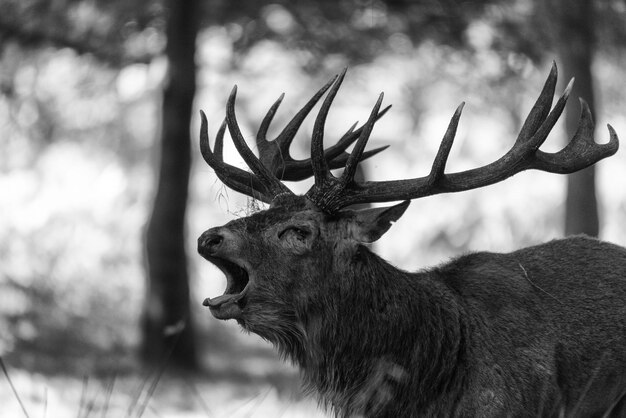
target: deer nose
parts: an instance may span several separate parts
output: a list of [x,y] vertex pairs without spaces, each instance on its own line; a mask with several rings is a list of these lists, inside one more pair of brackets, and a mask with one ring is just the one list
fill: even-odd
[[198,239],[198,252],[203,255],[214,255],[218,249],[224,241],[224,235],[219,233],[219,228],[213,228],[204,232]]

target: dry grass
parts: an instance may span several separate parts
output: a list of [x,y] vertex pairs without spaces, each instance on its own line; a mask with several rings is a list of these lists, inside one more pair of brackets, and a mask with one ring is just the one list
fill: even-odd
[[166,373],[159,377],[134,374],[101,378],[66,376],[45,376],[18,369],[3,369],[7,370],[0,385],[0,416],[13,417],[159,417],[226,417],[230,418],[259,417],[320,417],[325,416],[317,408],[315,402],[300,395],[298,390],[287,390],[269,382],[261,383],[253,380],[246,382],[227,380],[216,380],[207,375],[185,376]]

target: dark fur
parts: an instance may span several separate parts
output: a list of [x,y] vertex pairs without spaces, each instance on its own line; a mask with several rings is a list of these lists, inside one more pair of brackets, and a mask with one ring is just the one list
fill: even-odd
[[[563,239],[505,254],[480,252],[466,255],[438,267],[414,273],[403,272],[386,262],[360,243],[352,229],[362,226],[352,212],[330,216],[301,203],[294,206],[273,208],[208,231],[199,239],[200,253],[208,253],[205,234],[226,233],[228,247],[213,251],[215,255],[248,260],[256,274],[250,290],[242,301],[242,317],[237,319],[244,328],[274,343],[282,354],[300,366],[306,383],[338,416],[415,417],[503,417],[600,416],[613,408],[612,417],[626,417],[626,249],[583,236]],[[287,227],[304,223],[313,233],[305,239],[278,234]],[[388,229],[377,220],[378,237]]]

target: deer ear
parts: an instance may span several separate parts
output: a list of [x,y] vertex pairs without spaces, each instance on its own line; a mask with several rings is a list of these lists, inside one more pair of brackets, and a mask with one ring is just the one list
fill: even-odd
[[361,242],[370,243],[379,239],[391,227],[392,223],[398,220],[404,213],[410,203],[410,199],[399,204],[389,207],[384,207],[358,210],[354,211],[350,219],[351,224],[349,228],[354,239]]

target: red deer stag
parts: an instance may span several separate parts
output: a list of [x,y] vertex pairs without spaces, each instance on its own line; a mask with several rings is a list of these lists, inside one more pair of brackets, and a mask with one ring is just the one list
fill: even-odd
[[[283,96],[276,101],[263,119],[256,139],[260,157],[256,157],[244,140],[235,115],[236,87],[228,99],[225,121],[219,129],[213,150],[208,141],[206,116],[202,114],[200,144],[203,157],[228,187],[269,204],[269,208],[204,232],[198,239],[198,253],[222,270],[228,282],[223,295],[203,301],[216,319],[235,319],[244,328],[273,343],[283,356],[300,366],[306,386],[317,393],[322,404],[338,416],[399,417],[461,417],[626,416],[626,249],[583,236],[562,239],[505,254],[482,252],[467,254],[437,267],[412,273],[398,269],[376,255],[364,244],[376,241],[399,219],[413,199],[441,193],[458,192],[493,184],[524,170],[533,169],[562,174],[578,171],[618,151],[618,138],[609,125],[610,142],[597,145],[593,139],[593,121],[587,105],[581,100],[582,112],[577,132],[561,152],[547,153],[539,149],[564,109],[572,83],[552,108],[557,72],[554,66],[513,147],[498,160],[479,168],[449,174],[444,172],[461,112],[461,105],[453,115],[428,176],[394,181],[354,181],[358,161],[382,150],[363,151],[373,127],[388,108],[381,111],[382,93],[363,127],[350,129],[334,146],[323,149],[324,123],[345,72],[334,78],[305,105],[273,141],[268,141],[266,133]],[[314,124],[310,160],[294,160],[288,149],[304,118],[328,90]],[[225,163],[222,154],[226,127],[251,173]],[[312,176],[315,182],[305,195],[296,196],[281,181],[300,180]],[[350,205],[393,201],[404,201],[391,207],[354,210]],[[344,167],[338,178],[329,170]],[[353,142],[351,154],[344,151]]]

